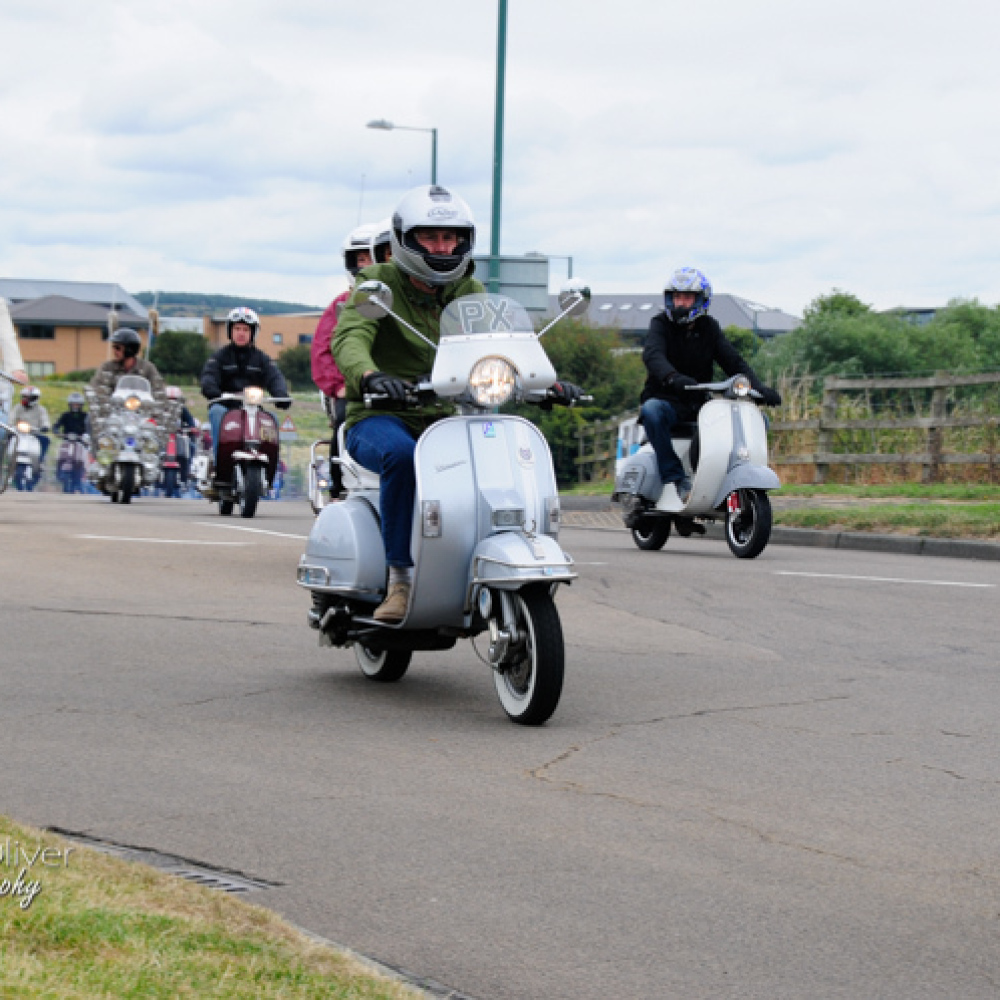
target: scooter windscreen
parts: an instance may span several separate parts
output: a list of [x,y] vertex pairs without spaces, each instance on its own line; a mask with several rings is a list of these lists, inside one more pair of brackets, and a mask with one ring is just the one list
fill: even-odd
[[526,393],[544,391],[556,381],[557,375],[538,339],[527,311],[513,299],[497,294],[476,294],[455,299],[442,313],[439,344],[431,377],[433,391],[440,397],[457,397],[471,390],[479,392],[482,406],[501,405],[505,401],[499,388],[508,372],[504,363],[512,369],[517,391],[507,395],[520,398]]

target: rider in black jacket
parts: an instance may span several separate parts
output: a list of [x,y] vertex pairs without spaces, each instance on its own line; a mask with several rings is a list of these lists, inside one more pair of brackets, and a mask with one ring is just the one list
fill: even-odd
[[777,391],[764,385],[724,334],[718,322],[708,314],[712,291],[708,278],[695,268],[682,268],[674,273],[665,285],[665,310],[651,319],[643,354],[648,376],[641,395],[641,421],[656,454],[662,483],[674,485],[682,502],[686,503],[692,487],[673,446],[671,432],[678,423],[694,421],[706,398],[705,393],[689,391],[684,387],[713,381],[713,363],[718,363],[727,375],[744,374],[750,379],[752,387],[762,394],[764,405],[780,405],[781,398]]
[[[249,386],[264,388],[271,397],[288,397],[288,389],[284,376],[273,360],[253,344],[259,325],[259,318],[253,310],[240,306],[230,312],[227,318],[227,333],[230,343],[215,353],[206,363],[201,376],[201,393],[210,401],[209,416],[212,432],[214,454],[218,443],[219,431],[224,414],[230,406],[240,404],[219,399],[224,393],[237,393]],[[291,401],[274,403],[277,408],[289,409]]]

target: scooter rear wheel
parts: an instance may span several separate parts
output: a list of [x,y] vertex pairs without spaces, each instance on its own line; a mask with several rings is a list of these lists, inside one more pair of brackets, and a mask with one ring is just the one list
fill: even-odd
[[739,509],[737,513],[727,512],[726,521],[726,538],[731,552],[738,558],[755,558],[763,551],[769,540],[772,528],[772,510],[769,498],[765,491],[745,489],[738,491]]
[[413,653],[408,650],[389,650],[377,652],[370,650],[361,643],[357,641],[354,645],[355,654],[358,664],[363,674],[370,680],[383,683],[392,683],[400,680],[406,673]]
[[632,537],[637,547],[643,550],[661,550],[670,536],[672,521],[670,517],[650,517],[642,520],[632,531]]
[[544,586],[533,587],[511,594],[519,642],[501,665],[493,668],[494,682],[501,704],[511,721],[523,725],[541,726],[552,716],[560,700],[564,677],[564,641],[559,616],[549,589]]

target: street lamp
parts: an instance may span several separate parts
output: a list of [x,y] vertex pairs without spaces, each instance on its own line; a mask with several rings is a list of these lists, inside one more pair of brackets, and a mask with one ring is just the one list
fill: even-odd
[[431,170],[431,184],[437,184],[437,128],[422,128],[399,125],[384,119],[370,121],[366,124],[368,128],[388,131],[395,130],[404,130],[426,132],[431,133],[432,139]]

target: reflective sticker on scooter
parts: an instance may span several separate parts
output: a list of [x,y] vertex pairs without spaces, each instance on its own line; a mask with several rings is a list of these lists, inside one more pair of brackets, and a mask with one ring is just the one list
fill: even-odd
[[484,438],[496,438],[496,429],[493,422],[485,422],[482,424],[483,434]]

